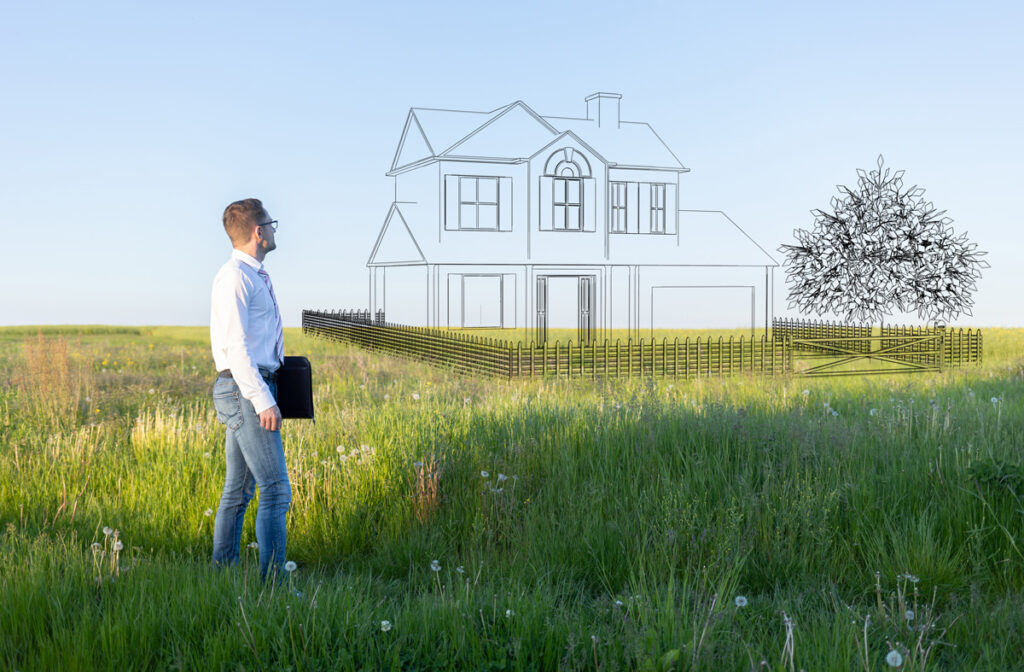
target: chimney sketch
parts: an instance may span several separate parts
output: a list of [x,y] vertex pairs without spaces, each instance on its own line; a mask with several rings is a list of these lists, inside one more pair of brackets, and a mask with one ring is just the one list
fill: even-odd
[[587,109],[587,119],[597,122],[598,128],[619,128],[621,120],[620,102],[622,98],[621,94],[598,92],[586,97]]

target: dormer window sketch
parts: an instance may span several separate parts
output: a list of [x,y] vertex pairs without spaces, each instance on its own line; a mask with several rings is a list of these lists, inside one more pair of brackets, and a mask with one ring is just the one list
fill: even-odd
[[499,230],[499,177],[479,177],[459,176],[459,230]]

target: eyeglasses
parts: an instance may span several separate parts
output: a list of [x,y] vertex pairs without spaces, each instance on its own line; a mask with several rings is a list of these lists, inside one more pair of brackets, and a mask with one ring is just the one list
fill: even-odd
[[278,228],[278,220],[272,220],[272,221],[259,224],[259,226],[270,226],[275,233]]

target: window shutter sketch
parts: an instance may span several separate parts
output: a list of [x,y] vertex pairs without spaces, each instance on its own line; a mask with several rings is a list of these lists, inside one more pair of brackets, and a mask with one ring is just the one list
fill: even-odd
[[650,186],[650,233],[661,234],[666,233],[666,185],[659,183],[652,183]]
[[502,294],[501,298],[502,306],[502,322],[503,328],[517,328],[516,315],[517,296],[516,291],[516,274],[512,273],[502,274]]
[[512,188],[512,177],[501,177],[499,180],[498,194],[499,214],[499,230],[504,231],[511,231],[513,227]]
[[459,176],[455,175],[445,175],[444,182],[445,230],[459,230]]
[[540,176],[538,185],[539,207],[539,230],[544,231],[551,231],[553,228],[552,222],[553,216],[553,184],[554,178],[545,176]]
[[678,214],[677,189],[677,184],[666,184],[666,197],[665,232],[669,234],[676,234]]
[[639,233],[639,223],[640,203],[639,198],[640,184],[635,182],[627,183],[627,233]]
[[638,209],[639,219],[639,226],[638,233],[643,234],[647,234],[651,232],[651,189],[652,185],[649,183],[639,183],[639,205]]
[[627,184],[622,182],[611,182],[609,189],[609,230],[613,233],[625,233],[627,230],[627,209],[628,205],[627,192]]
[[582,182],[582,190],[584,194],[582,201],[581,214],[583,218],[583,231],[596,232],[597,216],[597,209],[596,205],[597,201],[597,180],[591,179],[584,179]]

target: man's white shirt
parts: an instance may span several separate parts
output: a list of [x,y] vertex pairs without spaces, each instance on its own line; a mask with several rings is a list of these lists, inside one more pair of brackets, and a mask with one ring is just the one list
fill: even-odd
[[283,336],[280,314],[268,285],[258,273],[264,267],[258,260],[234,248],[230,260],[220,268],[214,279],[211,300],[210,336],[215,365],[218,371],[229,369],[243,396],[253,403],[256,412],[260,413],[276,404],[268,386],[259,373],[258,366],[274,372],[282,365],[277,356],[277,342]]

